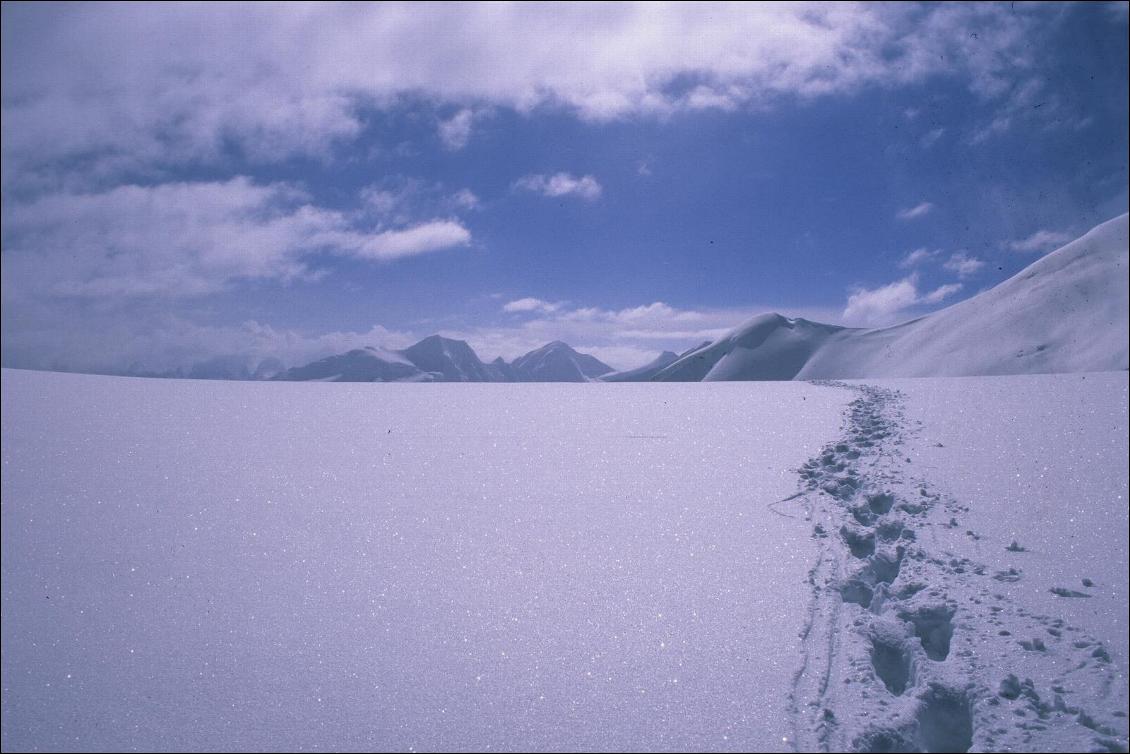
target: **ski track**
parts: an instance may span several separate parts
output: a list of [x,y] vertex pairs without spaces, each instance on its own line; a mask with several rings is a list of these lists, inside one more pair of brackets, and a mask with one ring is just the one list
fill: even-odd
[[[961,536],[959,518],[968,509],[926,480],[915,476],[903,446],[918,430],[905,420],[900,391],[866,385],[821,380],[813,383],[857,393],[846,413],[842,436],[799,469],[800,493],[820,552],[808,578],[813,592],[802,636],[803,651],[788,702],[794,719],[793,747],[798,751],[884,751],[1053,750],[1127,751],[1126,691],[1104,645],[1063,619],[1034,614],[1011,602],[998,588],[1023,576],[1019,567],[992,573],[983,565],[945,551],[946,536]],[[1018,654],[1040,658],[1048,686],[1007,672],[1020,666]]]

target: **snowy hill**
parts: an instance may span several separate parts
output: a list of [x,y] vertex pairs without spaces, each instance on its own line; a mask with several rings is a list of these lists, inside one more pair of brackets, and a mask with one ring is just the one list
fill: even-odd
[[935,313],[891,327],[876,329],[843,328],[769,314],[754,317],[711,345],[695,350],[656,375],[657,381],[748,380],[952,376],[1127,370],[1128,366],[1128,215],[1123,215],[1101,225],[1075,241],[1051,253],[994,288]]
[[511,366],[518,380],[530,382],[584,382],[612,372],[612,368],[592,356],[579,353],[561,341],[555,341],[514,360]]
[[698,348],[661,371],[653,378],[659,381],[744,380],[792,380],[825,342],[845,328],[812,322],[802,319],[789,319],[777,314],[764,314],[756,316],[713,343]]
[[427,381],[432,379],[404,356],[398,353],[372,347],[367,347],[328,357],[301,367],[292,368],[278,375],[273,379],[287,381],[379,382],[402,381]]
[[616,372],[602,376],[601,380],[607,382],[644,382],[652,380],[656,374],[679,359],[679,355],[669,351],[665,351],[651,362],[643,366],[634,369]]

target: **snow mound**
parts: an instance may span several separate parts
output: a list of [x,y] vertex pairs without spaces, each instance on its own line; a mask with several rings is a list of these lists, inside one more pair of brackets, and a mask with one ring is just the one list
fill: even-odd
[[659,381],[811,379],[996,375],[1127,370],[1128,359],[1128,214],[1095,227],[1082,237],[1054,251],[996,287],[933,314],[891,327],[876,329],[842,328],[769,314],[757,316],[714,343],[690,353],[655,376]]

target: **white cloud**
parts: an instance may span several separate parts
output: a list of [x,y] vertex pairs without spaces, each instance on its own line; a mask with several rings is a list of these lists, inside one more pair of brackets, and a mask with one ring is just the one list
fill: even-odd
[[948,260],[943,264],[944,268],[956,273],[960,278],[964,278],[976,273],[985,265],[984,261],[978,258],[969,256],[965,251],[960,251],[952,254]]
[[1005,244],[1010,250],[1023,253],[1032,253],[1046,251],[1059,247],[1072,240],[1071,236],[1065,233],[1041,229],[1026,238],[1010,241]]
[[843,320],[850,324],[868,326],[880,326],[889,324],[897,319],[899,315],[917,306],[936,304],[961,290],[962,284],[946,284],[926,294],[919,293],[917,274],[912,275],[876,289],[856,288],[849,296],[848,301],[843,313]]
[[1033,68],[1039,48],[1031,40],[1046,16],[1037,10],[993,4],[709,4],[454,4],[426,5],[266,4],[70,6],[5,12],[3,143],[5,180],[76,168],[70,159],[81,157],[89,170],[108,172],[221,159],[232,144],[257,161],[278,161],[298,153],[327,156],[335,144],[355,138],[364,127],[363,109],[393,106],[403,94],[461,108],[440,126],[440,139],[457,149],[471,136],[472,107],[559,108],[590,120],[665,115],[702,108],[764,107],[784,98],[806,99],[853,92],[867,86],[894,87],[941,74],[962,77],[979,97],[999,97],[1020,72]]
[[387,224],[396,225],[408,225],[418,221],[422,217],[443,215],[478,209],[480,202],[479,197],[467,187],[453,192],[443,182],[429,182],[416,178],[392,177],[362,188],[360,192],[361,205],[373,218]]
[[315,235],[312,240],[326,243],[330,249],[355,256],[359,258],[386,261],[466,245],[471,241],[471,234],[460,222],[453,220],[431,220],[408,228],[370,233],[355,231],[332,231],[326,234]]
[[896,217],[901,220],[909,220],[918,218],[924,216],[932,211],[935,206],[930,202],[924,201],[914,206],[897,211]]
[[888,322],[895,314],[918,303],[919,297],[914,276],[874,289],[859,288],[850,294],[843,316],[846,321],[857,323],[869,323]]
[[940,250],[931,250],[924,248],[918,248],[906,254],[897,266],[903,269],[910,269],[935,259],[941,252]]
[[521,189],[551,197],[575,196],[587,201],[594,201],[602,195],[602,186],[592,175],[577,177],[565,172],[560,172],[550,176],[538,174],[525,176],[515,181],[515,187]]
[[5,204],[3,218],[5,277],[19,281],[21,287],[47,295],[110,296],[190,296],[221,291],[237,280],[288,280],[316,275],[307,260],[315,251],[382,261],[466,245],[471,234],[458,220],[434,219],[393,228],[371,223],[362,217],[309,204],[307,196],[287,183],[258,184],[241,177],[224,182],[184,182],[148,186],[128,185],[93,194],[55,194],[24,205]]
[[438,132],[441,141],[447,150],[457,151],[465,147],[469,141],[471,134],[474,117],[474,113],[469,107],[460,110],[450,118],[439,123]]
[[508,302],[502,307],[503,311],[508,313],[529,312],[536,312],[551,313],[559,309],[560,305],[544,301],[537,298],[528,297]]

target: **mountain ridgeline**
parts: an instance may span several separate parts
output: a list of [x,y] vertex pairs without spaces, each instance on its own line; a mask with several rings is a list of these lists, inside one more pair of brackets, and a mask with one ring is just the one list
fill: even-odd
[[353,350],[281,372],[273,379],[293,381],[372,382],[588,382],[613,372],[612,368],[590,355],[580,353],[560,341],[550,343],[509,363],[500,358],[488,363],[482,362],[469,344],[464,341],[432,335],[401,351],[391,351],[373,347]]

